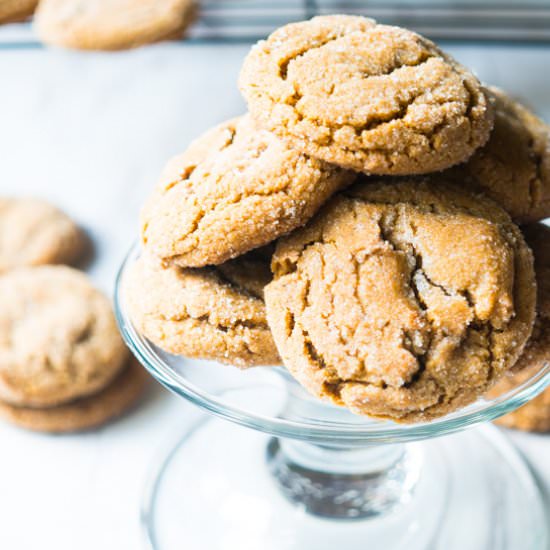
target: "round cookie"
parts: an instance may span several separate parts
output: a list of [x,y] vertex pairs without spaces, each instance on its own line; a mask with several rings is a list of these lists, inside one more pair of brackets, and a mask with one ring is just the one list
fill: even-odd
[[496,88],[489,88],[489,94],[494,106],[495,115],[494,128],[485,146],[477,150],[467,162],[450,170],[450,175],[467,184],[474,189],[481,191],[501,205],[517,223],[533,222],[550,216],[550,127],[521,105]]
[[333,199],[306,227],[279,241],[272,263],[275,280],[265,288],[268,323],[286,368],[314,395],[345,406],[355,413],[408,422],[425,421],[446,414],[475,400],[517,360],[532,329],[536,294],[531,253],[520,232],[506,213],[487,198],[466,194],[441,180],[438,185],[408,180],[355,185]]
[[38,0],[0,0],[0,23],[5,23],[21,21],[32,15],[38,3]]
[[187,151],[169,162],[155,192],[142,212],[142,241],[147,249],[166,263],[174,263],[186,267],[200,267],[211,264],[219,264],[272,241],[276,238],[304,224],[335,191],[352,182],[354,174],[308,157],[287,147],[283,142],[268,132],[256,129],[247,115],[226,122],[209,131],[193,143]]
[[128,352],[119,334],[109,300],[91,285],[87,277],[82,273],[64,266],[41,266],[17,269],[0,276],[0,396],[0,400],[11,404],[29,407],[41,407],[54,406],[96,392],[106,386],[122,368],[128,357]]
[[0,416],[14,424],[24,428],[36,431],[55,433],[63,433],[87,430],[98,427],[126,412],[137,400],[142,394],[150,377],[138,362],[133,357],[123,370],[108,386],[97,393],[65,404],[43,409],[14,406],[0,401]]
[[[550,228],[542,224],[533,224],[523,228],[526,241],[533,250],[537,283],[537,316],[531,337],[528,342],[523,353],[518,361],[505,377],[500,380],[489,393],[489,397],[494,397],[511,390],[539,373],[544,366],[550,365]],[[513,412],[498,419],[496,423],[507,427],[530,431],[546,432],[550,430],[550,388],[548,388],[525,405]]]
[[0,273],[17,267],[46,264],[71,264],[75,262],[82,256],[87,244],[85,235],[69,217],[57,208],[46,202],[38,199],[22,198],[0,198]]
[[115,50],[131,48],[162,40],[179,38],[192,20],[195,9],[195,0],[41,0],[36,13],[36,25],[39,37],[47,44],[78,49],[103,50]]
[[253,252],[217,267],[194,269],[175,266],[163,268],[154,262],[154,258],[142,256],[132,267],[124,283],[127,302],[130,317],[138,330],[153,343],[169,353],[191,357],[216,360],[243,368],[258,365],[270,365],[279,364],[280,360],[267,323],[263,298],[263,288],[271,278],[268,259],[261,256],[261,252]]
[[308,21],[286,25],[255,46],[245,60],[240,77],[239,85],[252,115],[259,125],[273,132],[304,153],[344,167],[373,174],[408,175],[442,170],[465,160],[487,140],[492,126],[492,109],[478,80],[467,70],[441,51],[430,41],[406,29],[377,24],[374,20],[356,16],[333,15],[316,17]]

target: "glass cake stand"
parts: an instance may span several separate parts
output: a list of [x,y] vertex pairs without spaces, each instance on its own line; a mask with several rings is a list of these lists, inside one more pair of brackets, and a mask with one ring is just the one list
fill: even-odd
[[550,542],[548,521],[541,489],[522,457],[498,430],[486,423],[526,403],[550,383],[550,365],[510,392],[488,401],[483,399],[459,411],[429,423],[406,425],[360,417],[309,396],[281,367],[260,367],[243,371],[220,364],[171,356],[156,348],[137,332],[127,316],[122,289],[127,268],[139,255],[138,247],[131,250],[121,269],[115,291],[116,314],[125,341],[150,373],[164,386],[215,416],[192,427],[156,467],[142,502],[142,523],[148,547],[161,550],[356,550],[419,550],[548,550]]

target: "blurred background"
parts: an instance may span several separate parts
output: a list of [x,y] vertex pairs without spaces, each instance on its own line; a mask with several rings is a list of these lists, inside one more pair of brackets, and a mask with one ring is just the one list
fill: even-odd
[[[317,13],[348,12],[371,16],[382,22],[410,27],[433,38],[486,82],[503,88],[533,108],[545,121],[550,122],[550,3],[544,0],[518,1],[439,1],[361,2],[266,0],[202,2],[182,38],[118,52],[85,51],[44,45],[30,20],[0,25],[0,195],[26,195],[46,198],[74,217],[88,232],[95,243],[95,254],[88,271],[98,286],[111,294],[118,267],[136,236],[139,209],[169,156],[182,152],[191,140],[210,127],[246,109],[236,85],[240,65],[251,43],[288,21],[305,19]],[[142,488],[154,457],[172,443],[200,413],[156,386],[138,411],[96,432],[67,436],[38,435],[0,423],[0,549],[106,550],[139,548],[139,505]],[[507,432],[530,462],[546,489],[550,491],[550,436]]]

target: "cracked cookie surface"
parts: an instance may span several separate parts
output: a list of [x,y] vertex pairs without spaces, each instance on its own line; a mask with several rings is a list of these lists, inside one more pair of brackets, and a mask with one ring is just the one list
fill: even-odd
[[263,287],[270,281],[269,258],[263,256],[264,250],[260,249],[216,267],[200,268],[181,268],[177,266],[162,268],[152,257],[142,256],[131,268],[124,286],[130,317],[138,330],[153,343],[169,353],[196,358],[215,360],[243,368],[258,365],[270,365],[279,364],[280,360],[267,323],[263,298]]
[[238,84],[258,125],[273,132],[298,149],[314,157],[365,173],[385,175],[408,175],[442,170],[465,160],[487,140],[492,124],[492,111],[478,80],[468,71],[442,52],[430,41],[406,29],[382,25],[363,17],[338,15],[316,17],[311,20],[282,27],[254,47],[245,60]]
[[142,240],[146,248],[167,263],[174,263],[186,267],[200,267],[211,264],[219,264],[270,242],[276,238],[304,224],[330,195],[353,180],[354,174],[308,157],[290,149],[280,140],[268,132],[256,129],[247,115],[224,123],[208,132],[193,143],[185,153],[173,159],[167,166],[155,191],[142,212]]
[[406,422],[426,421],[462,407],[484,393],[517,359],[532,329],[535,306],[535,287],[531,253],[520,232],[503,210],[484,197],[468,195],[442,181],[436,185],[418,181],[372,182],[353,186],[333,198],[306,227],[279,241],[271,264],[275,280],[265,288],[268,322],[284,363],[297,380],[316,396],[345,406],[354,412]]
[[519,103],[509,97],[498,88],[489,88],[489,96],[494,106],[495,117],[494,126],[488,141],[482,148],[478,149],[466,163],[451,169],[449,175],[484,193],[503,207],[517,223],[533,222],[550,216],[550,127]]
[[195,9],[195,0],[105,0],[41,0],[35,18],[37,31],[41,39],[47,44],[78,49],[105,50],[114,50],[130,48],[162,40],[179,38],[192,20]]
[[0,400],[17,405],[35,407],[52,406],[96,392],[107,385],[122,368],[128,356],[128,352],[119,334],[109,299],[91,285],[87,277],[79,271],[63,266],[42,266],[16,269],[0,276]]
[[[489,392],[489,397],[494,397],[511,390],[536,375],[546,365],[550,365],[550,228],[542,224],[532,224],[523,228],[523,232],[527,242],[533,251],[537,284],[537,315],[532,334],[520,358],[510,371]],[[522,430],[544,432],[550,431],[550,387],[517,410],[502,417],[495,421],[497,424]]]
[[79,259],[86,247],[86,238],[84,234],[70,218],[60,210],[46,202],[38,199],[22,198],[0,198],[0,273],[17,267],[46,264],[71,264]]
[[0,23],[14,22],[23,20],[32,15],[38,3],[38,0],[0,0]]
[[48,408],[33,408],[16,406],[0,401],[0,416],[14,424],[30,430],[53,433],[63,433],[87,430],[98,427],[126,412],[143,393],[149,378],[144,368],[132,357],[124,368],[108,386],[97,393],[63,404]]

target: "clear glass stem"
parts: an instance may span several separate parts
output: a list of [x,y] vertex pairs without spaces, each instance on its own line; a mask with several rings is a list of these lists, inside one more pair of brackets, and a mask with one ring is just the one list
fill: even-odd
[[[267,447],[267,463],[272,477],[285,497],[311,514],[334,519],[362,519],[383,514],[409,501],[419,478],[422,464],[422,454],[419,446],[415,444],[395,444],[347,447],[315,444],[297,440],[271,438]],[[286,379],[288,390],[288,399],[283,416],[315,418],[327,422],[334,421],[342,412],[340,408],[328,406],[309,396],[291,379]],[[366,420],[358,418],[358,423]]]

